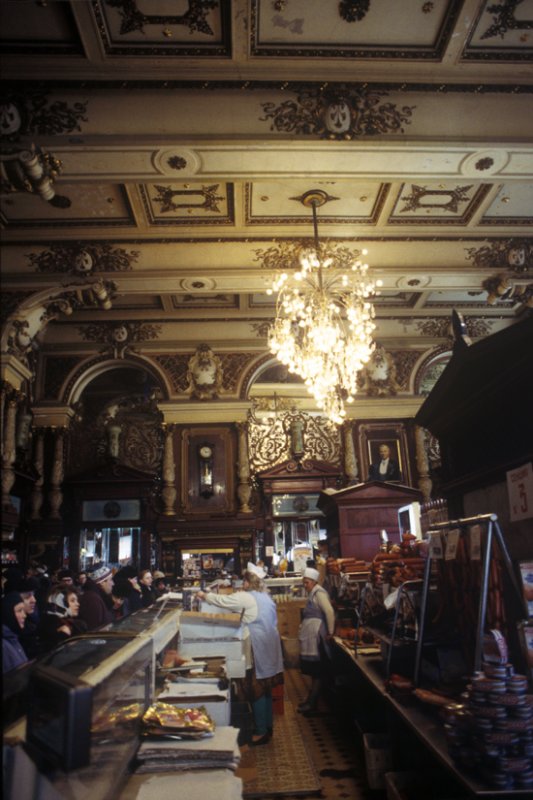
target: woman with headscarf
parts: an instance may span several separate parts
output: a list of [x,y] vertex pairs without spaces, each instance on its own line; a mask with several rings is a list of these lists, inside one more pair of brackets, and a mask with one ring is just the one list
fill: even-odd
[[276,606],[267,590],[263,580],[266,574],[264,570],[249,562],[243,576],[243,590],[227,595],[219,595],[214,593],[201,591],[196,594],[199,599],[230,612],[242,613],[242,622],[247,625],[249,636],[244,641],[248,644],[246,651],[247,672],[243,682],[244,695],[252,704],[255,731],[250,744],[254,746],[267,744],[273,735],[273,711],[272,688],[283,683],[283,661],[280,636],[277,625],[277,613]]
[[29,660],[27,655],[20,641],[20,637],[26,618],[26,612],[24,606],[24,602],[21,596],[18,592],[11,591],[2,598],[2,659],[3,673],[8,672],[25,663]]
[[38,633],[44,650],[49,651],[72,636],[88,631],[87,624],[78,618],[80,606],[79,595],[74,585],[63,584],[53,588],[49,596],[45,611],[41,618],[38,629]]
[[156,595],[152,587],[153,581],[152,573],[150,569],[144,569],[139,572],[138,578],[138,582],[141,589],[142,600],[142,604],[145,608],[153,604],[157,600]]

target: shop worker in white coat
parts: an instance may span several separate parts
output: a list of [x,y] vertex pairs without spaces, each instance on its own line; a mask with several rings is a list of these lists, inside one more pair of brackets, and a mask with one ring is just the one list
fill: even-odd
[[254,723],[254,732],[250,744],[254,746],[267,744],[273,735],[273,711],[272,688],[283,683],[283,661],[280,638],[277,625],[277,613],[276,606],[264,584],[265,570],[249,562],[243,576],[243,584],[244,590],[225,595],[201,591],[196,594],[198,598],[228,611],[242,613],[242,622],[247,625],[249,636],[244,639],[247,671],[242,683],[243,692],[247,700],[252,703]]
[[323,587],[318,584],[319,573],[315,568],[307,567],[303,574],[303,585],[308,595],[307,603],[302,612],[302,621],[299,629],[300,663],[301,672],[311,678],[311,683],[308,695],[305,701],[299,704],[298,709],[300,713],[312,715],[316,711],[323,682],[327,675],[327,667],[330,656],[329,642],[333,637],[335,626],[335,612],[327,592]]

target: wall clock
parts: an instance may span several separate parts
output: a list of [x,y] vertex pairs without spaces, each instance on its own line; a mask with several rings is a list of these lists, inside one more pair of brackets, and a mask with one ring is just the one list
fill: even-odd
[[213,471],[214,463],[214,446],[208,443],[203,443],[198,446],[199,468],[199,492],[201,496],[206,498],[214,495],[214,476]]

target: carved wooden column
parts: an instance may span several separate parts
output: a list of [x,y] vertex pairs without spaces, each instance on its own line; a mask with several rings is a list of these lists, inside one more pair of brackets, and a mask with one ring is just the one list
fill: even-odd
[[50,519],[61,519],[60,510],[63,500],[63,495],[61,487],[64,475],[64,428],[58,428],[55,433],[54,459],[51,474],[51,485],[49,493],[50,511]]
[[177,492],[175,484],[175,464],[174,457],[173,436],[175,428],[174,424],[164,425],[164,441],[163,464],[163,478],[164,484],[161,492],[164,505],[163,514],[167,516],[173,516],[175,513],[175,503]]
[[41,510],[43,502],[44,466],[44,428],[39,428],[35,433],[34,466],[39,476],[34,484],[30,499],[31,505],[31,520],[39,520],[41,517]]
[[18,400],[18,396],[14,393],[7,398],[7,409],[5,414],[4,443],[2,455],[2,507],[6,509],[11,508],[10,492],[15,481],[14,465],[16,457],[16,419]]
[[32,415],[30,411],[23,407],[19,411],[17,420],[16,441],[16,448],[24,451],[28,449],[31,431]]
[[238,469],[239,483],[237,487],[237,494],[240,504],[239,513],[253,513],[249,504],[251,496],[252,490],[250,479],[250,470],[247,440],[247,423],[237,422],[238,438]]
[[4,416],[7,397],[10,387],[5,381],[2,381],[0,389],[0,452],[3,456],[4,448],[4,424],[5,420]]
[[429,475],[429,461],[427,456],[426,441],[426,433],[423,427],[415,425],[416,459],[419,476],[418,485],[422,492],[424,501],[427,502],[431,497],[432,485],[432,481]]
[[344,469],[349,486],[358,483],[358,466],[352,434],[353,428],[352,423],[349,421],[343,425],[344,441]]

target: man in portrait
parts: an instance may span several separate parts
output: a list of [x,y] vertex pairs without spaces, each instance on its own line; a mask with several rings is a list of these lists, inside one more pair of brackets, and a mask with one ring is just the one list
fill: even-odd
[[379,459],[370,465],[368,481],[401,481],[401,474],[398,462],[391,457],[391,449],[389,445],[382,443],[379,447]]

